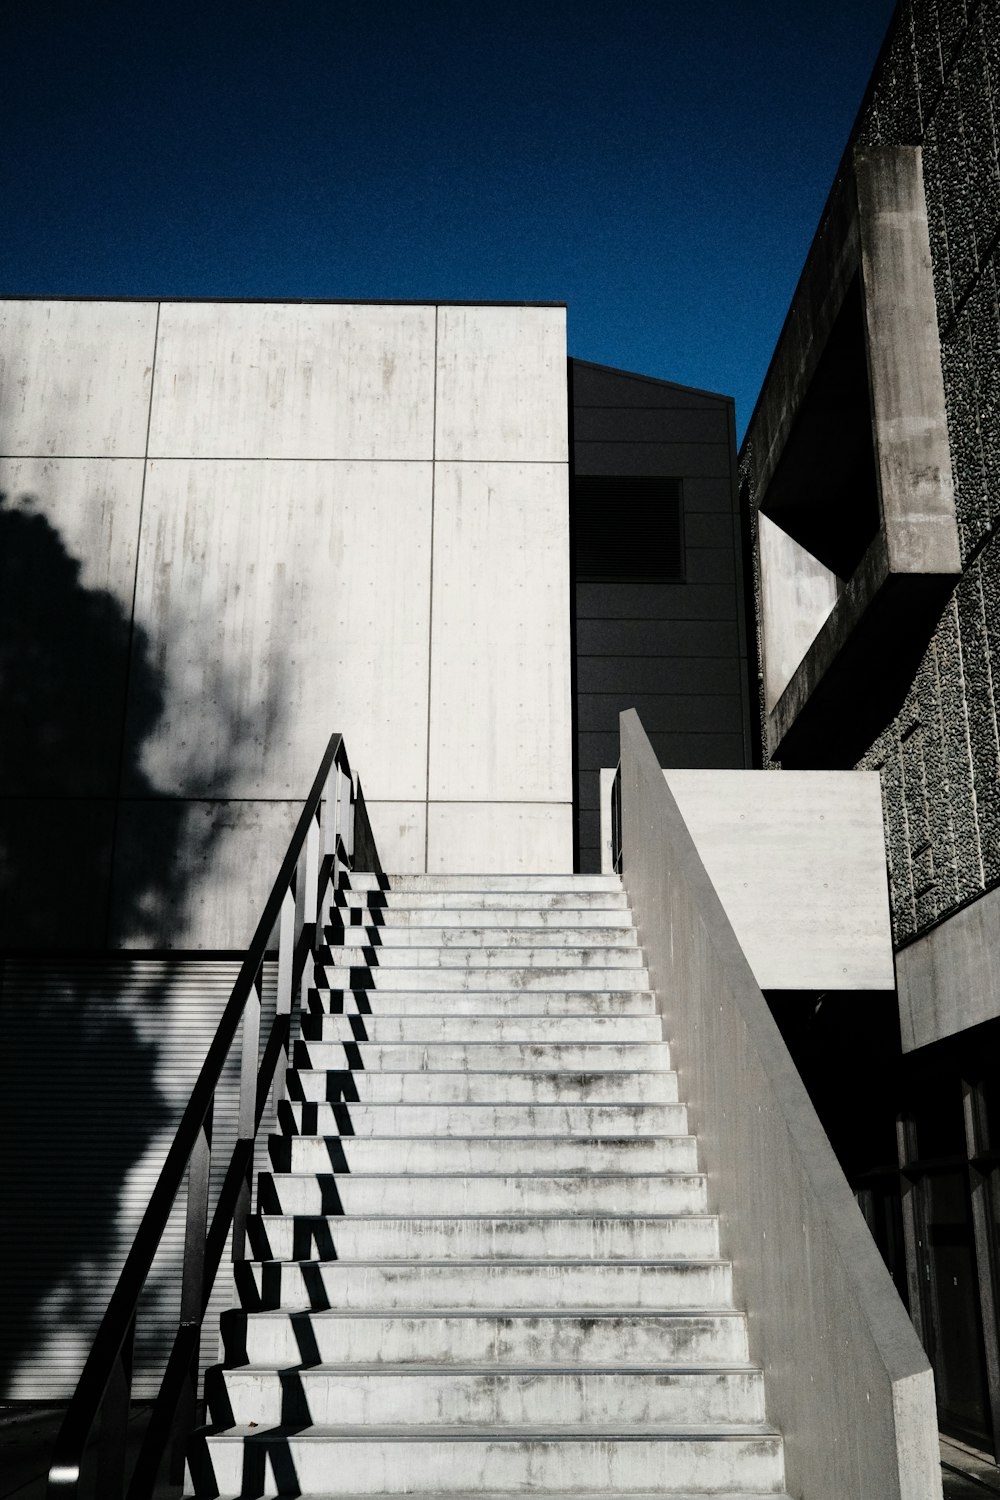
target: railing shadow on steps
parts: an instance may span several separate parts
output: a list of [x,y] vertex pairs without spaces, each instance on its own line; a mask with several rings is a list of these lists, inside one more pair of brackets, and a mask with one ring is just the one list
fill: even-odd
[[[815,1500],[940,1500],[942,1492],[932,1371],[704,865],[635,710],[620,715],[621,758],[612,795],[615,851],[681,1087],[696,1132],[725,1251],[732,1262],[736,1297],[746,1309],[752,1356],[763,1365],[769,1417],[783,1433],[788,1492]],[[850,1058],[838,1064],[850,1088]]]
[[[273,1083],[276,1106],[288,1057],[293,998],[307,979],[306,964],[322,920],[327,889],[337,889],[342,870],[359,869],[382,874],[360,784],[352,773],[342,736],[332,734],[237,978],[64,1417],[48,1467],[47,1500],[122,1500],[137,1306],[177,1195],[188,1177],[180,1313],[176,1333],[128,1487],[127,1500],[150,1500],[166,1455],[172,1483],[181,1483],[185,1442],[196,1423],[200,1336],[209,1297],[232,1228],[232,1259],[243,1257],[251,1198],[254,1149]],[[214,1095],[240,1035],[240,1083],[237,1137],[209,1223],[209,1192]],[[277,1004],[274,1020],[261,1048],[260,1028],[263,967],[278,928]],[[101,1419],[94,1472],[83,1477],[84,1459],[97,1419]]]

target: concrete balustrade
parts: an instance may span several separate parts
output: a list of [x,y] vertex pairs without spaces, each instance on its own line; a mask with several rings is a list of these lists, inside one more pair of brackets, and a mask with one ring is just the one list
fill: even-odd
[[[810,1500],[934,1500],[942,1495],[932,1371],[866,1226],[634,710],[621,715],[621,785],[623,876],[692,1129],[699,1137],[711,1208],[719,1213],[722,1253],[732,1259],[736,1305],[747,1307],[751,1347],[764,1367],[769,1419],[784,1432],[787,1489]],[[844,1084],[850,1086],[850,1057],[843,1058]]]

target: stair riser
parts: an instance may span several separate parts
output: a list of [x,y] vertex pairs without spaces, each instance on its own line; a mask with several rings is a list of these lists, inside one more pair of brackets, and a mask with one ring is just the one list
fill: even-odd
[[355,891],[339,892],[331,906],[340,909],[378,910],[388,912],[399,910],[424,910],[436,913],[473,910],[542,912],[611,911],[621,915],[628,914],[628,902],[621,888],[617,891],[496,891],[450,892],[403,891],[369,892]]
[[384,907],[339,906],[326,908],[324,922],[370,925],[380,930],[412,930],[431,929],[450,933],[457,928],[537,929],[547,933],[573,929],[595,935],[597,941],[602,941],[601,932],[634,934],[631,912],[625,907],[586,906],[572,907],[516,907],[496,908],[480,905],[463,908],[452,904],[424,906],[394,904]]
[[503,1427],[548,1424],[612,1426],[618,1423],[692,1425],[763,1422],[764,1416],[762,1382],[758,1371],[653,1374],[636,1372],[496,1374],[290,1371],[213,1371],[209,1409],[213,1420],[221,1424],[401,1425],[405,1424]]
[[429,950],[440,958],[454,950],[467,953],[473,950],[501,950],[513,962],[521,961],[513,956],[523,950],[568,949],[572,952],[615,954],[607,962],[616,963],[621,952],[638,953],[636,932],[633,926],[604,930],[565,927],[547,929],[535,927],[502,926],[478,927],[471,923],[463,927],[455,925],[421,928],[407,928],[388,925],[371,927],[368,932],[350,925],[328,928],[327,939],[335,947],[376,946],[379,950],[379,960],[394,950]]
[[575,1310],[592,1307],[598,1314],[614,1310],[721,1309],[731,1307],[731,1272],[727,1262],[678,1262],[666,1264],[527,1265],[356,1265],[241,1262],[234,1267],[247,1310],[268,1309],[408,1310],[501,1309]]
[[586,1217],[553,1218],[522,1216],[480,1218],[418,1217],[380,1218],[294,1218],[253,1215],[248,1224],[249,1253],[256,1260],[393,1261],[415,1264],[425,1261],[603,1260],[708,1259],[718,1255],[718,1222],[712,1217]]
[[488,943],[470,947],[421,945],[366,945],[360,942],[331,945],[324,962],[342,967],[365,967],[384,969],[428,968],[433,969],[499,969],[505,974],[523,969],[593,969],[597,970],[644,969],[642,955],[636,946],[623,947],[600,945],[565,947],[557,945],[516,947],[501,943],[499,933]]
[[681,1104],[653,1105],[387,1105],[357,1103],[301,1105],[293,1102],[281,1111],[279,1124],[286,1130],[290,1119],[299,1134],[327,1136],[470,1136],[493,1135],[517,1137],[564,1135],[587,1137],[598,1135],[623,1137],[650,1134],[687,1134],[687,1108]]
[[619,1045],[629,1042],[659,1043],[662,1039],[661,1021],[655,1016],[597,1016],[449,1015],[445,999],[436,1015],[393,1015],[391,995],[375,992],[372,997],[372,1013],[360,1015],[302,1015],[302,1031],[304,1040],[335,1041],[427,1043],[434,1042],[572,1042],[589,1046],[599,1043]]
[[294,1059],[297,1071],[355,1070],[374,1073],[378,1071],[439,1073],[456,1071],[493,1072],[506,1070],[550,1072],[567,1070],[572,1072],[670,1070],[669,1052],[665,1043],[611,1043],[518,1041],[465,1043],[452,1041],[377,1043],[363,1040],[352,1044],[298,1041],[294,1047]]
[[[450,892],[488,893],[503,892],[552,892],[578,895],[584,892],[622,892],[621,878],[612,874],[531,874],[518,873],[486,875],[472,873],[448,874],[411,873],[390,876],[389,887],[393,893],[412,892],[435,894]],[[351,891],[376,891],[383,888],[383,881],[377,876],[360,872],[349,875],[346,884]]]
[[443,995],[432,990],[410,992],[393,990],[389,998],[377,990],[309,990],[308,1011],[313,1014],[372,1014],[374,1008],[385,1011],[387,1005],[395,1015],[482,1015],[526,1017],[533,1016],[652,1016],[657,1014],[655,997],[649,991],[573,991],[561,990],[507,994],[503,992],[452,992]]
[[358,1178],[348,1174],[326,1178],[262,1173],[257,1196],[262,1212],[305,1216],[345,1214],[431,1215],[534,1214],[699,1214],[707,1212],[706,1179],[697,1175],[604,1178],[588,1176],[542,1177],[532,1175],[473,1177],[409,1176]]
[[643,1174],[673,1171],[696,1172],[698,1164],[696,1139],[680,1132],[676,1137],[615,1137],[604,1140],[553,1138],[481,1138],[365,1139],[342,1137],[271,1136],[268,1141],[270,1157],[274,1170],[301,1174],[430,1172],[455,1173],[571,1173],[583,1176],[596,1172]]
[[554,1365],[612,1365],[624,1367],[683,1362],[695,1365],[744,1364],[748,1358],[744,1318],[734,1314],[613,1317],[481,1317],[355,1316],[315,1313],[306,1320],[302,1315],[225,1313],[222,1356],[232,1362],[288,1368],[304,1361],[345,1364],[444,1363]]
[[[668,1495],[692,1492],[780,1493],[783,1481],[780,1439],[768,1437],[621,1439],[610,1436],[552,1439],[466,1437],[458,1440],[437,1436],[426,1440],[336,1439],[305,1434],[276,1438],[264,1433],[253,1443],[260,1456],[261,1488],[245,1489],[243,1441],[221,1436],[202,1439],[210,1466],[209,1483],[194,1492],[231,1497],[249,1494],[313,1493],[318,1496],[409,1495],[421,1490],[467,1498],[479,1491],[570,1497],[576,1492],[601,1490],[619,1496],[651,1491]],[[277,1473],[288,1474],[298,1489],[279,1488],[270,1462],[265,1469],[264,1454],[270,1446],[278,1449]]]
[[317,1071],[294,1072],[288,1079],[287,1089],[290,1099],[335,1102],[354,1099],[369,1103],[625,1103],[677,1103],[677,1075],[669,1073],[620,1071],[585,1073],[566,1071],[546,1072],[419,1072],[383,1073],[362,1071],[325,1074]]
[[362,961],[357,966],[317,963],[313,983],[317,988],[392,990],[479,991],[525,992],[556,989],[623,990],[646,990],[650,988],[648,973],[644,968],[603,966],[591,968],[556,965],[537,967],[521,965],[501,968],[473,967],[368,966]]

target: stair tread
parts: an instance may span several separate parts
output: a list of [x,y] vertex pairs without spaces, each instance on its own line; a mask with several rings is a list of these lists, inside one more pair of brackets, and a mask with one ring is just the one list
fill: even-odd
[[385,1442],[491,1441],[502,1442],[585,1440],[589,1442],[641,1440],[645,1438],[664,1440],[692,1438],[702,1441],[728,1441],[745,1437],[778,1439],[780,1431],[769,1423],[731,1423],[706,1425],[676,1424],[551,1424],[498,1426],[485,1424],[481,1426],[404,1424],[349,1426],[276,1424],[272,1426],[235,1425],[223,1427],[208,1426],[202,1430],[207,1437],[238,1438],[293,1437],[299,1441],[335,1441],[339,1439]]
[[[321,1134],[288,1136],[274,1131],[268,1138],[278,1142],[297,1140],[319,1141],[338,1145],[362,1143],[372,1141],[413,1141],[452,1142],[461,1141],[478,1145],[485,1141],[496,1141],[544,1143],[555,1141],[564,1142],[567,1138],[563,1133],[547,1136],[542,1134],[516,1135],[493,1133],[488,1137],[451,1134],[443,1138],[440,1134],[390,1133],[360,1137]],[[591,1143],[610,1144],[631,1146],[637,1143],[644,1145],[648,1142],[664,1141],[695,1140],[695,1136],[688,1132],[665,1133],[658,1132],[634,1136],[606,1135],[594,1134],[587,1138]]]
[[[637,1379],[646,1376],[700,1376],[726,1374],[759,1374],[761,1367],[751,1363],[727,1362],[690,1364],[674,1361],[628,1365],[605,1362],[592,1364],[568,1363],[470,1363],[442,1361],[328,1362],[293,1367],[297,1378],[307,1379],[329,1375],[438,1375],[505,1378],[512,1377],[597,1375]],[[247,1361],[239,1364],[228,1363],[215,1367],[229,1374],[287,1374],[288,1367],[261,1362]]]
[[[545,1500],[706,1500],[705,1492],[671,1491],[642,1492],[614,1490],[547,1490],[534,1492]],[[341,1493],[336,1495],[311,1490],[300,1493],[299,1500],[400,1500],[399,1492],[361,1493],[354,1495]],[[712,1490],[710,1500],[792,1500],[785,1491],[722,1491]],[[406,1500],[456,1500],[455,1492],[429,1491],[421,1489],[407,1489]],[[476,1500],[525,1500],[525,1491],[489,1491],[475,1490]]]
[[479,1260],[429,1258],[411,1262],[381,1258],[318,1262],[313,1259],[269,1258],[244,1257],[238,1264],[266,1266],[274,1265],[301,1268],[322,1265],[328,1269],[346,1268],[354,1271],[368,1267],[398,1271],[404,1270],[419,1271],[421,1275],[434,1268],[483,1271],[484,1267],[506,1272],[534,1267],[549,1269],[560,1266],[576,1269],[583,1267],[640,1268],[670,1269],[680,1267],[686,1269],[699,1266],[727,1266],[731,1263],[725,1257],[700,1255],[694,1256],[680,1256],[639,1259],[634,1257],[608,1258],[576,1258],[563,1256],[519,1258],[515,1261],[486,1262]]
[[400,1212],[380,1213],[372,1211],[341,1213],[255,1213],[251,1217],[265,1223],[281,1221],[323,1222],[340,1225],[374,1222],[439,1223],[521,1223],[528,1221],[587,1223],[592,1222],[636,1223],[651,1222],[716,1222],[717,1215],[707,1212],[690,1211],[661,1213],[593,1210],[589,1209],[579,1212],[556,1212],[532,1211],[528,1213],[516,1213],[509,1210],[491,1213],[463,1213],[453,1212],[438,1214],[427,1212],[408,1213]]
[[[344,1182],[372,1180],[381,1181],[397,1181],[476,1180],[481,1178],[500,1181],[579,1181],[581,1173],[547,1171],[543,1173],[517,1172],[384,1172],[333,1172],[323,1176],[331,1176]],[[598,1171],[585,1173],[585,1180],[612,1181],[633,1184],[644,1182],[705,1182],[705,1174],[697,1172],[668,1171],[637,1174]],[[277,1178],[308,1178],[317,1174],[303,1173],[273,1172],[267,1175]]]
[[692,1306],[680,1309],[668,1307],[652,1309],[624,1306],[596,1310],[590,1306],[548,1309],[456,1307],[432,1310],[412,1309],[371,1310],[367,1309],[324,1309],[312,1311],[297,1309],[272,1309],[249,1311],[239,1308],[230,1309],[230,1314],[255,1319],[277,1319],[322,1320],[371,1319],[375,1320],[416,1318],[437,1319],[465,1318],[492,1321],[526,1320],[531,1321],[554,1319],[571,1321],[575,1319],[620,1321],[627,1320],[714,1318],[721,1317],[739,1319],[744,1317],[742,1310],[732,1307]]

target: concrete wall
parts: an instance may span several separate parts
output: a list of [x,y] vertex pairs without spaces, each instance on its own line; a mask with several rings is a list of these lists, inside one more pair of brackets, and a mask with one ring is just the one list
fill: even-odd
[[764,698],[768,710],[778,701],[837,602],[841,589],[837,576],[763,513],[758,516],[758,535]]
[[835,1158],[635,713],[622,714],[622,825],[625,886],[635,915],[683,1096],[689,1103],[692,1129],[698,1133],[712,1206],[720,1215],[723,1252],[732,1258],[737,1297],[748,1313],[752,1357],[764,1366],[769,1418],[784,1434],[788,1492],[817,1500],[933,1500],[941,1495],[933,1380],[927,1361]]
[[[1000,9],[994,5],[935,5],[903,0],[852,137],[851,150],[920,145],[935,310],[962,573],[895,702],[886,704],[888,720],[854,759],[857,765],[881,771],[895,940],[903,944],[1000,883],[1000,708],[995,684],[1000,680],[1000,368],[996,355],[1000,344],[1000,114],[995,107],[1000,74]],[[745,449],[740,461],[752,492],[754,467],[762,460]],[[815,470],[824,470],[828,452],[818,449]]]
[[[760,771],[670,770],[662,773],[760,988],[772,990],[894,990],[895,983],[878,776],[855,772],[787,772],[777,776]],[[602,796],[602,821],[610,870],[610,797]],[[609,791],[614,772],[604,770],[601,782]]]
[[994,889],[899,951],[896,962],[902,1050],[911,1051],[1000,1016],[1000,890]]
[[[0,307],[0,511],[6,565],[20,580],[19,607],[0,608],[0,643],[19,709],[0,730],[0,880],[6,913],[0,942],[227,948],[245,942],[329,732],[340,729],[361,779],[386,870],[571,869],[572,841],[565,312],[560,307],[13,301]],[[57,934],[45,909],[45,845],[56,835],[84,878],[85,897]]]

